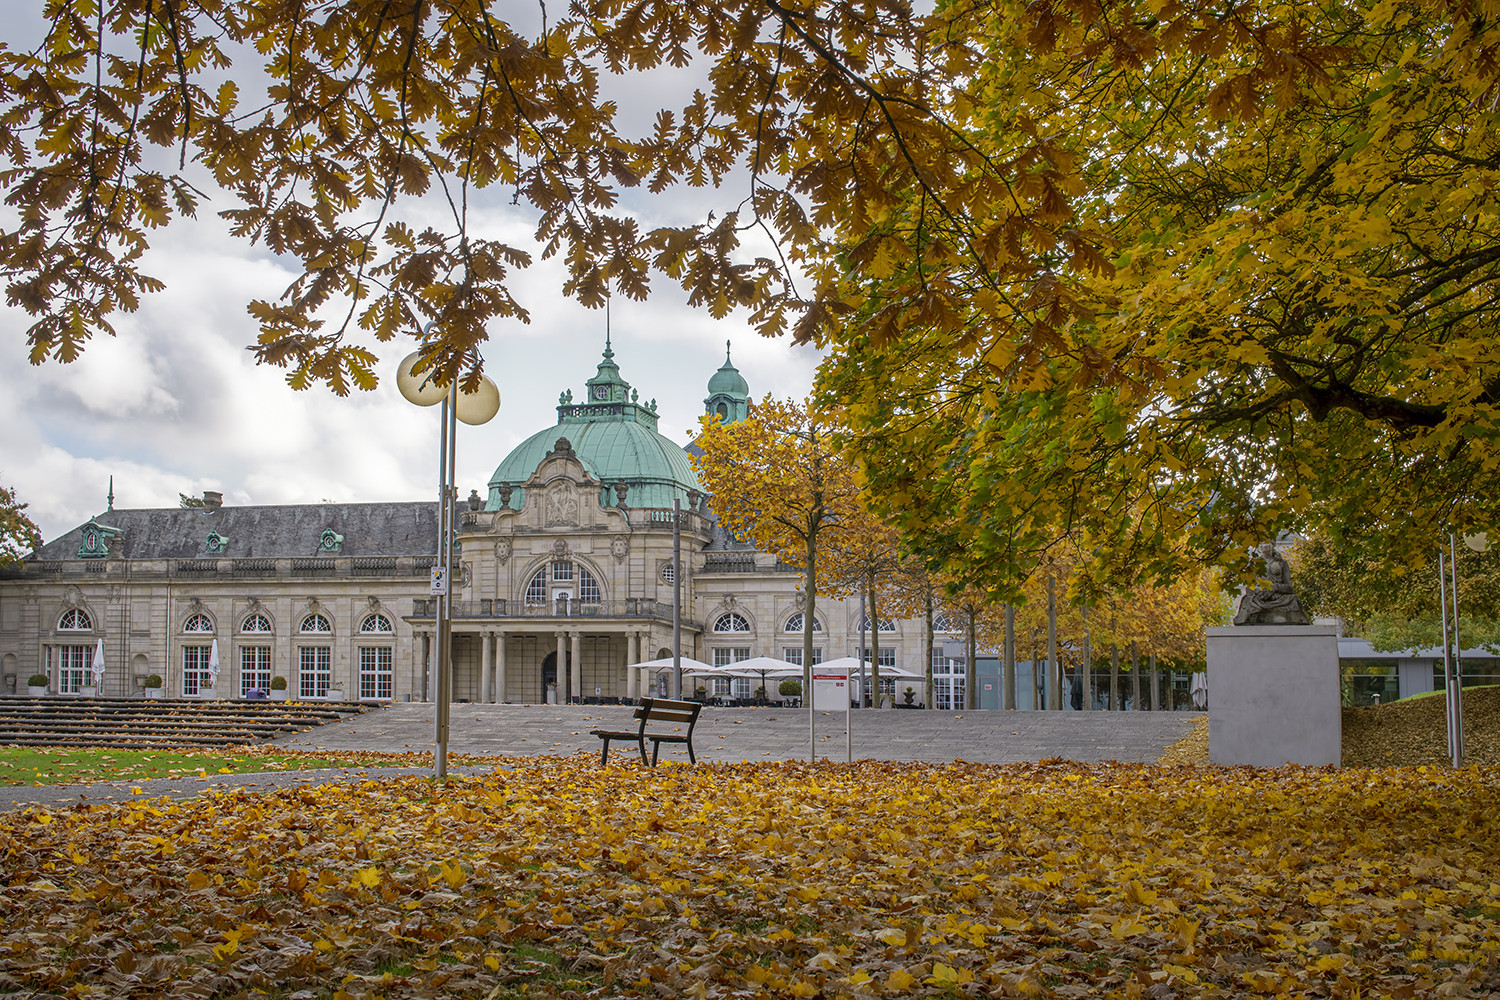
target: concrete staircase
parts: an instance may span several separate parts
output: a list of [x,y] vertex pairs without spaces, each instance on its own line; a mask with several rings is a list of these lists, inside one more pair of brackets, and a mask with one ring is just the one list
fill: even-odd
[[0,699],[0,745],[93,747],[117,749],[171,746],[223,746],[265,742],[285,734],[304,731],[362,713],[368,707],[358,702],[306,703],[257,701],[162,700],[42,697]]

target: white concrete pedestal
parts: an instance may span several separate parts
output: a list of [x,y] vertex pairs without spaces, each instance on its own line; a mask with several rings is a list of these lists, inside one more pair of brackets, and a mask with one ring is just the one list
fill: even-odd
[[1206,628],[1209,689],[1210,759],[1217,764],[1276,766],[1288,763],[1316,766],[1341,763],[1341,698],[1338,659],[1337,629],[1333,626],[1251,625]]

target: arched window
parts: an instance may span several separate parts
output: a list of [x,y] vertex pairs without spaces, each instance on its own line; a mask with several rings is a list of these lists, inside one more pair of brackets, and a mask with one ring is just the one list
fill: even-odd
[[193,614],[187,620],[183,628],[183,632],[194,633],[211,633],[215,630],[211,621],[206,615],[200,614]]
[[939,612],[934,615],[933,624],[933,628],[934,632],[955,633],[962,631],[949,617],[945,612]]
[[[805,615],[801,612],[796,612],[787,619],[784,631],[791,633],[801,633],[804,628]],[[824,631],[823,623],[814,616],[813,623],[813,632],[816,634]]]
[[751,631],[748,621],[744,616],[734,612],[730,612],[723,615],[715,622],[713,632],[718,633],[747,633]]
[[249,633],[270,633],[272,629],[268,619],[264,614],[255,613],[246,617],[242,624],[242,632]]
[[544,605],[547,601],[547,573],[545,568],[537,571],[527,586],[524,597],[525,605]]
[[[879,623],[879,632],[896,632],[896,627],[894,621],[887,619],[881,619]],[[860,631],[869,631],[871,622],[870,618],[867,614],[863,616],[860,627]]]
[[597,580],[589,570],[578,566],[579,602],[583,604],[599,604],[602,600],[601,589]]
[[300,632],[305,633],[331,633],[331,626],[327,618],[320,614],[314,613],[306,616],[301,623]]
[[87,613],[80,609],[71,609],[63,613],[57,626],[58,630],[75,631],[87,631],[92,629],[91,619]]
[[370,614],[361,622],[360,633],[392,633],[392,626],[390,620],[382,614]]

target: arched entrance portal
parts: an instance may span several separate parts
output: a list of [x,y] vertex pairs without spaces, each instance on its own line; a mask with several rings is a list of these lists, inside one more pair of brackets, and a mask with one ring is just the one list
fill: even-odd
[[[541,672],[542,688],[541,696],[543,704],[549,702],[549,694],[555,695],[552,701],[562,704],[572,703],[572,694],[570,690],[571,670],[565,670],[563,677],[559,680],[556,651],[547,653],[542,662]],[[571,652],[565,658],[565,663],[571,665]]]

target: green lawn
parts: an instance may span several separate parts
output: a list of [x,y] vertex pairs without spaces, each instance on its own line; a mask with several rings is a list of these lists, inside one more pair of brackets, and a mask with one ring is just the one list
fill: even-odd
[[110,780],[145,780],[157,778],[190,778],[208,774],[250,773],[278,770],[303,770],[317,768],[373,766],[406,761],[389,761],[376,754],[332,757],[312,756],[296,752],[256,754],[182,750],[135,750],[76,748],[40,748],[0,746],[0,786],[60,784]]

